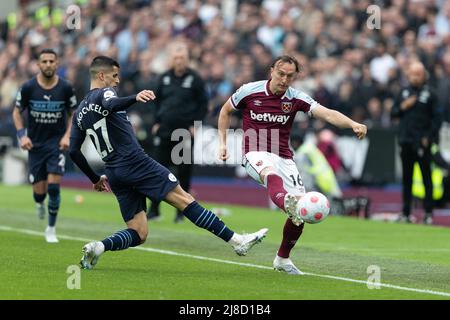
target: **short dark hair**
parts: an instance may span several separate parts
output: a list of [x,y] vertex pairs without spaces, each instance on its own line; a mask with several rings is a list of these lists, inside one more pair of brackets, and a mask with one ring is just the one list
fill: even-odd
[[119,63],[115,60],[107,56],[96,56],[92,61],[90,67],[90,71],[91,77],[95,76],[100,70],[101,69],[109,69],[114,67],[120,68],[120,67]]
[[296,72],[300,72],[301,68],[301,66],[297,60],[293,57],[288,55],[283,55],[281,56],[277,56],[279,57],[275,58],[271,65],[271,68],[274,68],[277,63],[281,62],[285,63],[294,64],[295,66]]
[[38,58],[40,58],[42,54],[52,54],[56,57],[54,58],[58,58],[57,54],[53,49],[49,48],[45,48],[41,50],[38,55]]

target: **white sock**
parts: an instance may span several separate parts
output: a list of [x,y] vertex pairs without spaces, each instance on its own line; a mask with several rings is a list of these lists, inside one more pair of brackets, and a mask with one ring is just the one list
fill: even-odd
[[228,242],[229,243],[233,246],[242,243],[243,239],[243,236],[237,233],[234,233],[232,237]]

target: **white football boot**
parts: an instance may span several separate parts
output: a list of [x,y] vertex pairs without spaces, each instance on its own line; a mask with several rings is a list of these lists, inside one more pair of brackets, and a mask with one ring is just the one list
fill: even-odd
[[80,261],[80,264],[83,269],[92,269],[97,263],[98,262],[99,258],[104,251],[104,246],[102,242],[98,241],[94,241],[85,245],[82,250],[83,254],[83,255]]
[[274,260],[273,263],[273,268],[278,271],[285,272],[288,274],[295,275],[304,275],[304,273],[297,268],[289,258],[282,258],[277,255]]
[[53,227],[47,226],[46,230],[45,231],[45,238],[47,243],[58,243],[59,241],[56,236],[56,229],[53,225]]
[[290,219],[291,219],[294,224],[298,226],[303,223],[303,221],[300,216],[300,214],[297,209],[297,206],[298,200],[296,196],[290,193],[287,193],[284,198],[284,205],[285,211],[289,218]]
[[46,212],[45,204],[43,203],[36,203],[36,213],[39,219],[42,220],[45,218]]
[[256,244],[261,242],[262,240],[266,235],[268,231],[268,228],[264,228],[254,233],[240,235],[240,239],[237,243],[232,245],[235,252],[240,256],[245,256],[252,247]]

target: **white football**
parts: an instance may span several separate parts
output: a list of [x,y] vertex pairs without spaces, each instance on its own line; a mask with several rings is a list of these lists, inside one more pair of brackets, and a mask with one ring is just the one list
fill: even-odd
[[314,224],[318,223],[324,220],[328,216],[330,209],[330,204],[326,196],[319,192],[311,191],[313,192],[308,192],[303,196],[300,199],[297,204],[297,209],[302,220],[307,223]]

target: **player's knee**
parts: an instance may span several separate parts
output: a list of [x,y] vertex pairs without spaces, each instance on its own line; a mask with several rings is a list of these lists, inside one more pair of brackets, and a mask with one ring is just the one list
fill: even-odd
[[46,181],[40,181],[33,183],[33,192],[37,193],[38,194],[45,194],[49,191],[47,189],[47,185]]

